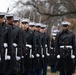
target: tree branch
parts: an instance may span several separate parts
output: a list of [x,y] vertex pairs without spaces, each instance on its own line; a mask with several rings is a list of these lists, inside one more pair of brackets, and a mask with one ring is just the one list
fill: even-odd
[[49,15],[46,19],[41,21],[42,22],[47,21],[50,17]]
[[[76,11],[62,12],[64,13],[56,14],[52,13],[54,14],[52,14],[44,12],[41,12],[37,6],[33,3],[28,3],[28,5],[32,5],[35,9],[36,7],[37,12],[38,12],[42,15],[50,16],[51,17],[58,16],[62,16],[72,14],[76,14]],[[22,3],[20,4],[27,5],[27,3],[20,2]]]

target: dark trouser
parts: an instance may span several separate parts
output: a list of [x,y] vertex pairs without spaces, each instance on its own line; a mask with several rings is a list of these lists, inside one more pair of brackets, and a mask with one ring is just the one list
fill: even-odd
[[56,71],[55,65],[52,65],[51,68],[51,72],[53,73],[57,72]]
[[6,66],[5,68],[6,63],[5,58],[5,50],[4,49],[0,49],[1,50],[0,55],[1,59],[0,64],[0,75],[4,74],[5,72]]
[[60,75],[72,75],[72,73],[70,72],[60,72]]
[[42,75],[41,71],[42,73],[41,69],[33,69],[33,72],[32,70],[31,75]]
[[41,73],[41,69],[38,69],[36,72],[37,75],[43,75]]
[[26,71],[25,74],[26,75],[31,75],[31,72],[30,71]]
[[33,68],[31,74],[32,75],[36,75],[36,70],[37,69]]
[[45,64],[42,69],[41,68],[38,72],[37,71],[38,75],[47,75],[47,65]]
[[45,64],[43,68],[43,74],[41,75],[47,75],[47,65]]
[[6,75],[6,73],[1,73],[0,75]]

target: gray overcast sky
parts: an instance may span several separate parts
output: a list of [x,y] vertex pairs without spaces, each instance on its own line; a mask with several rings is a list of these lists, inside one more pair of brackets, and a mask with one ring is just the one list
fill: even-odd
[[8,7],[9,7],[9,3],[10,4],[12,0],[0,0],[0,12],[6,12]]
[[[7,8],[10,7],[10,10],[13,5],[14,1],[19,1],[17,0],[0,0],[0,12],[7,12]],[[27,1],[29,0],[22,0],[26,2]]]
[[14,1],[18,1],[16,0],[0,0],[0,12],[7,12],[7,8],[10,7],[10,10],[12,8]]

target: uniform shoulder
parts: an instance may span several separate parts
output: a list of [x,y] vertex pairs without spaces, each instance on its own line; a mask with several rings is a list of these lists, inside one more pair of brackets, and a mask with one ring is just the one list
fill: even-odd
[[4,21],[3,26],[4,28],[8,29],[10,26],[5,22]]
[[33,31],[29,29],[28,30],[28,31],[31,35],[33,32]]
[[16,30],[21,30],[21,28],[17,26],[16,27],[13,23],[13,28],[18,29]]
[[62,31],[61,31],[57,33],[57,37],[58,36],[64,32]]
[[75,34],[72,32],[70,31],[68,32],[74,36]]

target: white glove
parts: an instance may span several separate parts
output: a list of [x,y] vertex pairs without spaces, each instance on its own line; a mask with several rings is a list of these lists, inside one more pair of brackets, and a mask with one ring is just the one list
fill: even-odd
[[14,44],[12,45],[16,47],[18,45],[16,43],[12,43]]
[[5,57],[5,60],[10,60],[11,58],[9,55]]
[[16,59],[17,61],[21,59],[20,58],[19,56],[16,56]]
[[40,57],[40,55],[38,54],[36,54],[36,57]]
[[31,58],[34,58],[34,55],[31,55]]
[[60,59],[60,55],[57,55],[57,58]]
[[21,56],[21,58],[24,58],[24,56]]
[[50,56],[50,54],[48,53],[45,55]]
[[4,43],[4,47],[8,47],[7,43]]
[[75,55],[71,55],[71,58],[74,59],[75,57]]
[[1,57],[0,60],[1,62]]
[[42,55],[42,58],[44,58],[44,55]]

